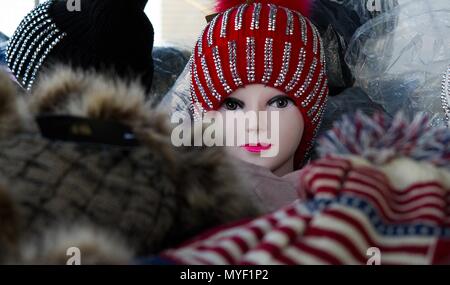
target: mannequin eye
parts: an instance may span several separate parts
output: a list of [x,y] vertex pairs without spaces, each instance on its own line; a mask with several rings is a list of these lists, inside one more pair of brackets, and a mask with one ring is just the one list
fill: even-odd
[[232,111],[236,110],[240,108],[242,109],[244,104],[240,101],[236,99],[232,98],[227,98],[222,104],[222,108],[226,109],[224,110],[228,110]]
[[285,95],[280,95],[271,99],[268,103],[268,105],[279,109],[286,108],[293,105],[296,105],[294,101],[289,97]]

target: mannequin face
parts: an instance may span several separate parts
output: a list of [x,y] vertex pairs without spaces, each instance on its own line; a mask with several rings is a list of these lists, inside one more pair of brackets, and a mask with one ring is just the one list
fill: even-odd
[[[244,140],[246,144],[239,144],[231,147],[227,147],[227,151],[233,156],[244,161],[270,169],[275,174],[281,176],[293,171],[294,167],[294,155],[301,141],[304,128],[304,123],[303,118],[294,101],[285,94],[277,89],[260,84],[251,84],[237,90],[225,99],[219,111],[225,119],[228,115],[236,115],[236,112],[252,112],[259,118],[252,123],[245,124],[245,132],[247,136],[256,138],[257,144],[255,147],[254,141]],[[264,157],[263,154],[273,148],[277,150],[275,155],[268,157]],[[261,138],[272,138],[273,133],[279,135],[275,140],[265,141],[261,141]],[[279,119],[275,124],[271,118],[276,117],[275,112]],[[228,128],[227,123],[223,127]]]

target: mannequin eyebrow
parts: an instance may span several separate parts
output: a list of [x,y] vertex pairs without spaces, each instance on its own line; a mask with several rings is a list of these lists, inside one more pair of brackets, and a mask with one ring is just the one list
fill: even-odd
[[283,94],[278,94],[280,95],[277,95],[271,98],[267,103],[268,104],[270,104],[277,100],[282,99],[287,99],[294,103],[296,105],[295,101],[287,95]]
[[246,104],[242,101],[236,98],[232,97],[229,97],[224,100],[224,104],[229,101],[233,102],[239,105],[240,105],[240,107],[246,106],[244,105]]

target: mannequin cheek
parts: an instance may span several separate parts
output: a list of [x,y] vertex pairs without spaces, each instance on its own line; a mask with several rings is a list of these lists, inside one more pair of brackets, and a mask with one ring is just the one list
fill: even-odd
[[279,117],[280,122],[279,127],[279,135],[280,153],[288,153],[289,158],[294,155],[302,139],[304,130],[304,122],[301,112],[296,108],[292,108],[284,112],[280,112]]

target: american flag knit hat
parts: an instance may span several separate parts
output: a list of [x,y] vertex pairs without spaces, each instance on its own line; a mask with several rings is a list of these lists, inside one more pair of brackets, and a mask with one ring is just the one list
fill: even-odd
[[303,117],[305,124],[303,137],[295,156],[296,166],[305,161],[312,146],[320,124],[325,107],[328,94],[328,85],[322,40],[317,29],[307,17],[310,5],[309,1],[275,0],[233,1],[219,1],[216,7],[217,14],[203,31],[194,49],[191,61],[191,112],[196,120],[205,112],[219,109],[224,99],[240,87],[251,84],[264,84],[284,92],[294,100]]

